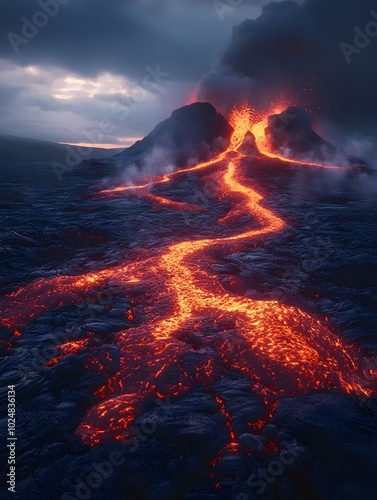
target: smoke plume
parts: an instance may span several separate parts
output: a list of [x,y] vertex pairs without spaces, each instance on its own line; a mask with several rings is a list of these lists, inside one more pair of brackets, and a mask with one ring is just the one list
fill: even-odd
[[299,106],[310,112],[318,123],[326,124],[328,130],[334,126],[345,137],[356,133],[375,136],[377,121],[377,101],[374,97],[377,84],[377,41],[377,6],[373,0],[356,1],[352,0],[306,0],[301,6],[293,1],[271,2],[263,8],[263,14],[255,20],[246,20],[234,28],[231,42],[219,58],[212,71],[202,79],[199,95],[200,100],[208,100],[224,113],[236,102],[247,99],[255,108],[265,110],[278,101]]

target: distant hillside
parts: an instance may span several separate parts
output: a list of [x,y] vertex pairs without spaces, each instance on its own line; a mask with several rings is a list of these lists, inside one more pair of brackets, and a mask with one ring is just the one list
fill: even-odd
[[152,159],[154,173],[156,173],[160,160],[163,167],[169,164],[184,166],[191,160],[201,161],[206,159],[210,156],[225,150],[229,143],[233,129],[224,117],[209,103],[201,103],[197,102],[174,111],[170,117],[158,124],[150,134],[122,152],[110,158],[110,162],[123,168],[128,165],[132,164],[142,169],[147,159]]
[[[74,151],[80,158],[80,147],[72,146],[45,141],[31,139],[7,135],[0,135],[0,161],[5,160],[39,162],[37,161],[46,162],[53,161],[65,163],[68,154]],[[93,148],[90,156],[81,158],[85,159],[91,158],[95,159],[105,159],[123,150],[123,148],[113,149]]]

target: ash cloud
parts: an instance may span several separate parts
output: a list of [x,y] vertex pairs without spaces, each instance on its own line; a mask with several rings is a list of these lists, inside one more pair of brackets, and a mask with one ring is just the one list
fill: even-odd
[[[131,185],[138,180],[153,176],[167,174],[172,172],[177,168],[174,162],[174,158],[170,149],[156,145],[148,153],[144,158],[138,162],[129,163],[125,167],[120,164],[118,166],[122,172],[120,176],[121,181]],[[107,179],[110,184],[114,184],[114,179]]]
[[[343,140],[347,135],[359,134],[376,136],[377,100],[374,96],[377,86],[377,17],[370,13],[377,10],[377,3],[371,0],[356,2],[352,0],[307,0],[300,5],[293,1],[272,2],[264,7],[261,16],[254,20],[246,20],[234,28],[231,42],[221,55],[212,72],[202,79],[199,98],[210,100],[224,112],[235,102],[245,98],[257,108],[264,108],[285,95],[295,104],[310,111],[317,122],[325,124],[328,130],[332,127],[340,132]],[[369,41],[360,34],[367,30],[370,34]],[[376,25],[368,24],[374,21]]]
[[[128,138],[144,136],[150,131],[151,123],[161,121],[170,112],[186,103],[195,83],[209,70],[214,53],[228,42],[232,27],[247,17],[254,18],[260,14],[261,8],[269,0],[246,0],[227,10],[223,20],[219,17],[212,0],[3,0],[0,5],[0,114],[2,118],[0,133],[61,142],[83,143],[82,129],[98,129],[98,123],[104,119],[111,121],[116,128],[108,142],[117,146],[119,137],[121,144],[129,144]],[[124,95],[144,88],[144,79],[150,76],[149,67],[156,71],[158,66],[164,75],[161,92],[149,92],[144,102],[138,101],[131,111],[132,116],[120,120],[121,113],[113,113],[112,105],[118,105],[117,92],[113,91],[114,82],[123,80]],[[108,76],[107,85],[100,93],[105,95],[88,96],[85,92],[75,92],[70,96],[66,96],[67,83],[64,79],[84,80],[83,89],[89,89],[93,83],[97,84],[104,76]],[[43,27],[44,8],[49,10],[48,21]],[[24,38],[27,31],[29,38]]]

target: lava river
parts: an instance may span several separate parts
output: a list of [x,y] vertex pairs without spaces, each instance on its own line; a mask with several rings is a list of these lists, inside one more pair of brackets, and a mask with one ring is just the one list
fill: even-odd
[[[2,298],[1,305],[5,313],[1,323],[19,334],[26,325],[50,308],[76,303],[82,293],[99,287],[114,280],[127,291],[141,286],[147,289],[143,300],[127,313],[138,319],[138,325],[116,333],[112,339],[120,351],[119,368],[96,393],[99,401],[86,415],[75,432],[88,446],[115,439],[122,439],[127,429],[142,411],[147,402],[157,397],[179,396],[200,385],[217,401],[229,427],[229,441],[238,441],[231,424],[231,416],[212,388],[228,369],[237,370],[249,378],[256,393],[260,394],[271,411],[280,398],[302,394],[315,390],[339,390],[364,395],[371,395],[373,390],[362,382],[363,358],[357,348],[347,344],[323,321],[298,308],[273,301],[256,300],[225,291],[218,281],[212,269],[216,260],[262,238],[278,238],[278,233],[286,227],[285,221],[272,211],[252,184],[252,178],[246,173],[253,160],[245,148],[245,137],[250,130],[254,132],[259,150],[268,156],[275,156],[267,150],[261,131],[262,126],[250,108],[234,109],[230,119],[234,132],[227,150],[209,161],[146,180],[137,185],[117,187],[100,191],[97,197],[106,198],[137,196],[147,198],[157,209],[203,212],[205,208],[193,204],[175,201],[153,193],[159,186],[179,181],[181,177],[194,172],[202,184],[209,180],[215,187],[212,202],[223,203],[228,212],[208,229],[209,236],[186,239],[165,244],[153,251],[141,250],[130,252],[121,265],[80,276],[61,276],[39,279]],[[57,363],[64,356],[73,354],[91,345],[90,338],[60,345],[60,356],[49,362],[46,368]],[[100,349],[91,346],[89,369],[101,369]],[[319,164],[302,163],[303,167],[327,167]]]

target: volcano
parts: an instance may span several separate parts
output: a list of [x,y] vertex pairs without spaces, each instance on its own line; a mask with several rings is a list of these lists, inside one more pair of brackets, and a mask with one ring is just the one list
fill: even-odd
[[109,161],[123,168],[128,164],[134,164],[141,170],[147,159],[154,156],[156,151],[162,153],[165,165],[170,164],[183,166],[194,160],[203,161],[228,148],[232,132],[232,128],[225,118],[209,103],[195,103],[190,106],[186,106],[175,111],[170,118],[162,122],[146,137],[121,153],[112,157]]
[[365,165],[364,160],[344,154],[341,150],[318,135],[312,128],[312,122],[309,114],[296,107],[289,107],[281,113],[272,115],[268,119],[268,127],[264,130],[271,148],[274,152],[279,153],[298,160],[303,160],[307,159],[319,162],[326,162],[342,159],[344,163]]
[[[18,386],[19,462],[22,473],[18,488],[32,499],[37,497],[46,477],[55,477],[46,496],[102,498],[110,493],[112,498],[350,498],[356,490],[367,499],[375,485],[364,479],[377,444],[375,395],[377,367],[372,359],[376,349],[371,332],[373,321],[373,267],[363,283],[359,281],[360,257],[367,258],[373,235],[369,236],[355,258],[353,245],[364,228],[349,227],[349,209],[358,221],[370,218],[370,204],[348,202],[350,184],[355,185],[356,169],[326,161],[325,148],[332,154],[334,148],[314,133],[306,116],[299,111],[283,132],[277,125],[277,117],[260,116],[246,105],[235,108],[227,120],[208,103],[196,103],[180,109],[137,144],[107,161],[123,174],[93,186],[92,165],[85,165],[75,178],[78,190],[62,201],[56,216],[44,202],[39,216],[58,217],[71,210],[85,238],[58,267],[38,253],[23,256],[33,268],[27,276],[18,276],[19,286],[5,284],[1,300],[5,380]],[[354,272],[349,272],[344,283],[339,250],[345,251],[344,262],[352,262]],[[139,178],[124,182],[130,166],[136,166]],[[307,155],[304,160],[281,155],[286,149]],[[353,468],[353,484],[347,482],[349,462]],[[358,315],[360,294],[363,298],[362,320]],[[46,445],[46,455],[39,454],[41,439]],[[102,481],[92,482],[93,470]],[[69,247],[65,231],[60,238]],[[282,117],[291,119],[292,108]],[[305,197],[298,189],[305,184]],[[335,472],[341,479],[332,481]]]
[[277,152],[282,152],[286,151],[294,157],[303,159],[309,155],[316,156],[318,160],[324,160],[335,156],[336,152],[336,148],[317,134],[312,127],[310,116],[299,108],[295,107],[290,107],[281,113],[273,115],[268,118],[268,126],[265,131],[267,137],[273,150]]

